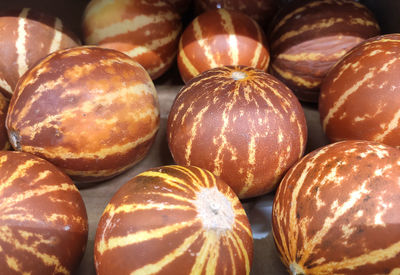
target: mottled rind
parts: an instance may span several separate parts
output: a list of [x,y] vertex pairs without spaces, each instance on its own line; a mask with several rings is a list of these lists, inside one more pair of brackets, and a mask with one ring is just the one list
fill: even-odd
[[11,98],[14,89],[19,78],[30,68],[43,57],[57,50],[78,46],[80,43],[79,39],[65,27],[60,19],[28,8],[13,10],[2,10],[0,13],[0,92],[4,94],[7,98]]
[[29,274],[33,275],[54,274],[71,274],[78,267],[85,250],[88,236],[88,223],[85,205],[78,190],[69,177],[60,171],[56,167],[44,160],[27,153],[21,152],[1,151],[0,156],[0,274]]
[[0,93],[0,150],[6,150],[10,148],[11,147],[8,138],[7,131],[5,126],[5,122],[8,108],[9,103],[7,99]]
[[189,81],[178,94],[171,108],[167,124],[167,137],[170,150],[175,161],[181,165],[195,165],[208,170],[221,177],[237,193],[240,198],[249,198],[267,193],[273,190],[288,168],[296,162],[304,153],[307,137],[306,123],[303,111],[295,95],[283,84],[274,77],[262,71],[250,67],[238,66],[226,66],[206,71]]
[[348,0],[298,0],[291,3],[281,10],[274,20],[269,37],[271,48],[271,61],[270,72],[289,86],[301,100],[306,101],[317,102],[321,83],[324,77],[331,67],[348,51],[361,42],[380,33],[379,25],[371,12],[364,6],[356,1]]
[[359,139],[375,141],[400,148],[400,113],[399,109],[400,103],[400,80],[398,76],[400,72],[400,34],[391,34],[372,38],[357,46],[332,68],[322,83],[319,101],[319,109],[322,126],[325,133],[332,142],[347,139]]
[[278,188],[274,201],[272,215],[273,233],[277,248],[283,262],[293,274],[321,275],[326,274],[399,274],[400,267],[400,150],[375,142],[351,140],[339,142],[321,148],[307,155],[288,171]]
[[94,47],[78,47],[57,52],[45,58],[20,79],[10,104],[6,124],[10,140],[14,148],[41,156],[53,163],[77,181],[99,181],[119,174],[135,164],[145,156],[153,142],[159,127],[159,107],[157,94],[153,82],[143,67],[126,55],[117,51],[92,46]]
[[180,39],[177,59],[178,67],[182,79],[185,83],[195,76],[204,71],[209,69],[226,65],[238,65],[251,66],[262,70],[266,70],[269,64],[269,53],[265,35],[258,23],[246,15],[241,13],[224,9],[208,11],[195,18],[185,29]]
[[[239,200],[229,186],[209,172],[200,168],[174,165],[150,169],[138,175],[121,187],[108,204],[100,220],[95,237],[94,257],[97,274],[101,275],[108,274],[174,274],[178,275],[199,274],[250,274],[253,254],[253,243],[251,229],[245,212]],[[209,219],[215,220],[215,225],[209,223],[200,213],[204,210],[211,210]],[[201,197],[205,194],[212,194],[218,196]],[[198,204],[199,200],[205,200],[209,203]],[[228,225],[223,228],[216,226],[221,224]]]
[[159,0],[153,1],[139,0],[131,1],[117,0],[113,1],[93,0],[88,5],[83,16],[83,31],[84,39],[86,44],[95,44],[102,47],[114,49],[122,52],[128,55],[143,66],[147,71],[152,79],[158,78],[170,68],[175,59],[178,46],[178,42],[182,26],[181,18],[178,12],[175,8],[164,1]]

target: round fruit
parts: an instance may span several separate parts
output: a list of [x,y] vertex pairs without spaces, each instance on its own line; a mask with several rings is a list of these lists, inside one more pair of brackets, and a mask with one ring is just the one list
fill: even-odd
[[30,274],[34,275],[51,274],[71,274],[78,267],[85,250],[88,236],[88,223],[85,205],[77,188],[67,176],[47,161],[24,152],[0,151],[0,266],[1,274]]
[[323,147],[307,155],[288,171],[278,188],[273,205],[273,235],[283,262],[293,274],[395,274],[400,268],[400,150],[374,142],[353,140],[340,142]]
[[223,9],[219,9],[206,12],[195,18],[187,27],[180,38],[178,55],[177,59],[179,71],[182,78],[185,83],[195,76],[204,71],[209,69],[226,65],[238,65],[251,66],[263,70],[267,69],[269,62],[269,54],[264,33],[260,27],[256,22],[246,15],[238,12],[230,11]]
[[251,230],[246,214],[239,200],[229,186],[209,172],[198,167],[170,166],[164,166],[146,171],[138,175],[121,187],[108,204],[101,218],[96,232],[94,254],[96,269],[98,275],[118,274],[250,274],[253,254],[253,242]]
[[78,181],[99,181],[116,175],[131,167],[145,156],[154,140],[159,126],[159,112],[157,92],[145,69],[128,56],[115,50],[93,47],[77,47],[52,53],[26,73],[19,81],[9,107],[6,125],[11,143],[15,149],[33,153],[50,161]]
[[22,75],[37,62],[48,54],[60,49],[68,48],[78,46],[80,42],[74,35],[64,28],[62,21],[59,18],[51,16],[26,8],[15,10],[3,10],[0,14],[0,92],[4,94],[7,98],[11,97],[17,82]]
[[260,26],[266,28],[274,16],[279,6],[279,0],[194,0],[195,9],[197,13],[202,13],[213,9],[222,8],[236,11],[241,12],[249,16],[258,22]]
[[194,165],[209,170],[229,184],[240,198],[248,198],[264,194],[273,190],[288,168],[296,162],[304,153],[307,137],[306,121],[302,108],[294,94],[283,84],[274,77],[262,71],[250,67],[238,66],[226,66],[205,71],[187,83],[178,94],[172,106],[167,123],[167,137],[170,150],[175,161],[180,165]]
[[269,39],[271,43],[271,62],[270,71],[292,89],[301,100],[306,101],[317,102],[321,82],[328,71],[345,53],[364,40],[379,34],[380,29],[373,15],[364,5],[352,0],[296,0],[283,9],[274,21],[272,30]]
[[141,64],[147,71],[152,79],[155,79],[162,75],[172,64],[175,59],[182,25],[179,13],[169,4],[165,1],[159,0],[152,1],[140,0],[118,0],[112,1],[92,0],[86,8],[83,18],[83,31],[84,39],[86,44],[95,44],[107,48],[118,50],[128,55]]
[[9,149],[10,145],[8,138],[7,131],[5,126],[5,122],[8,108],[9,103],[7,99],[0,93],[0,150],[5,150]]
[[400,70],[400,61],[398,57],[400,53],[400,34],[392,34],[373,38],[358,46],[345,56],[328,74],[321,87],[321,95],[319,101],[319,111],[323,129],[329,139],[333,141],[348,139],[361,139],[375,141],[393,146],[400,147],[400,129],[398,125],[400,121],[400,113],[399,109],[400,103],[400,81],[398,77]]

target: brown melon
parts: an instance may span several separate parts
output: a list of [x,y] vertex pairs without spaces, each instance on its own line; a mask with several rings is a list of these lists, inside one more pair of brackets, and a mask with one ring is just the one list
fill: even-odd
[[400,61],[398,57],[400,53],[400,34],[390,34],[369,39],[355,48],[342,59],[328,74],[322,83],[319,104],[320,117],[323,129],[327,137],[333,142],[348,139],[361,139],[379,142],[400,148],[400,113],[399,109],[400,103],[400,80],[398,76],[400,72]]
[[269,36],[271,55],[271,61],[270,72],[289,86],[302,101],[317,102],[321,82],[330,68],[347,52],[361,42],[380,33],[379,25],[371,12],[363,4],[350,0],[297,0],[282,9],[272,25],[272,30]]
[[321,148],[307,155],[288,171],[277,190],[273,206],[273,235],[282,260],[292,274],[307,274],[311,275],[332,274],[398,274],[400,266],[400,151],[392,147],[374,142],[353,140],[339,142]]
[[22,75],[37,62],[44,57],[53,52],[62,49],[78,46],[80,42],[74,34],[67,30],[60,19],[34,10],[29,8],[9,10],[2,10],[0,13],[0,90],[7,98],[11,98],[17,82]]
[[269,62],[269,53],[266,40],[265,35],[258,23],[245,14],[234,11],[229,11],[225,9],[207,11],[195,18],[185,29],[180,39],[178,55],[177,59],[179,71],[182,79],[185,83],[195,76],[202,72],[212,68],[228,65],[238,65],[251,66],[263,70],[267,69]]
[[63,173],[53,165],[46,161],[31,154],[22,152],[0,151],[0,274],[29,274],[33,275],[54,274],[68,275],[73,273],[79,265],[84,253],[88,236],[88,223],[86,209],[80,193],[69,177]]
[[99,222],[95,239],[94,256],[97,275],[116,274],[120,275],[131,274],[172,274],[176,275],[197,274],[250,274],[253,254],[253,242],[251,229],[245,212],[238,198],[228,185],[208,171],[195,167],[173,166],[165,166],[148,170],[136,176],[121,187],[108,204]]
[[157,94],[152,81],[144,68],[128,56],[118,51],[94,47],[77,47],[52,53],[25,74],[19,81],[9,107],[6,125],[11,144],[15,149],[35,154],[48,160],[60,168],[75,180],[86,182],[103,180],[114,176],[130,168],[146,155],[154,140],[159,126],[159,107]]
[[175,60],[178,47],[178,41],[182,26],[180,14],[167,1],[159,0],[154,1],[138,0],[120,0],[110,1],[92,0],[86,8],[83,18],[83,33],[85,44],[98,45],[102,47],[114,49],[125,53],[141,64],[147,71],[152,79],[156,79],[169,69]]
[[178,94],[170,111],[167,124],[167,137],[170,150],[173,157],[178,165],[194,165],[208,170],[220,177],[242,198],[255,197],[273,191],[280,180],[289,167],[302,157],[305,149],[307,137],[307,129],[304,113],[298,100],[292,92],[281,82],[274,77],[262,71],[250,67],[238,66],[226,66],[205,71],[187,83]]

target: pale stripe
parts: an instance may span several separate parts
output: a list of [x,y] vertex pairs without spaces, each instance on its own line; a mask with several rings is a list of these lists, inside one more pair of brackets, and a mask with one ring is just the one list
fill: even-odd
[[[205,181],[207,181],[207,178],[202,173],[203,177],[201,180],[193,171],[192,171],[188,168],[184,166],[174,165],[173,166],[169,166],[169,168],[180,171],[181,172],[192,180],[193,184],[196,184],[205,185]],[[200,172],[204,171],[202,169],[198,169],[199,173]]]
[[161,38],[156,39],[152,39],[150,43],[147,43],[143,45],[140,45],[131,50],[123,52],[125,53],[131,57],[134,58],[143,54],[149,52],[157,51],[160,48],[170,43],[175,41],[180,32],[180,29],[176,29],[171,32],[166,36]]
[[[261,30],[258,26],[254,21],[252,21],[257,31],[257,37],[258,39],[257,46],[254,52],[254,55],[250,63],[252,67],[257,67],[258,63],[259,63],[262,50],[264,45],[261,43],[262,39],[262,35]],[[260,68],[263,70],[265,70],[268,65],[267,63],[264,69],[264,67]],[[263,65],[262,63],[259,65]],[[236,62],[235,64],[237,64]]]
[[[400,252],[400,242],[397,242],[386,248],[374,250],[356,257],[352,258],[345,258],[340,261],[336,262],[331,262],[317,266],[313,268],[307,269],[313,274],[317,274],[320,272],[324,274],[328,273],[334,273],[333,271],[337,270],[346,269],[353,270],[359,267],[376,264],[380,262],[389,260],[397,257]],[[397,272],[389,274],[395,274],[400,272],[400,268],[396,268],[391,272]]]
[[[11,175],[9,176],[0,183],[0,195],[2,195],[5,189],[12,185],[13,185],[15,180],[19,178],[23,177],[27,175],[27,170],[37,164],[41,164],[42,162],[37,160],[31,159],[33,160],[28,160],[23,163],[18,165]],[[2,199],[1,204],[2,205],[4,205],[4,203]]]
[[[17,207],[15,206],[24,201],[35,197],[39,197],[45,195],[50,196],[50,193],[62,191],[70,193],[73,192],[77,193],[78,191],[75,185],[66,183],[59,183],[56,185],[41,185],[40,188],[30,189],[23,192],[20,192],[12,196],[2,199],[0,206],[0,210],[5,213],[7,209],[14,209],[11,207]],[[46,178],[46,176],[40,175],[31,183],[34,184],[38,182],[38,181]],[[32,209],[26,208],[28,209],[22,208],[20,210],[30,211]]]
[[[386,129],[384,132],[379,134],[374,137],[374,140],[380,142],[384,142],[384,140],[388,134],[389,135],[394,130],[398,129],[400,117],[400,110],[398,110],[394,115],[391,121],[386,125],[384,125]],[[382,128],[382,125],[381,126]]]
[[58,258],[54,255],[43,253],[38,248],[42,244],[49,245],[47,240],[45,240],[42,235],[36,234],[36,237],[40,240],[37,240],[35,245],[33,248],[32,244],[25,244],[20,242],[12,233],[11,229],[6,226],[0,226],[0,239],[9,244],[18,251],[23,251],[28,253],[32,255],[42,261],[44,265],[49,266],[54,266],[54,273],[61,274],[69,275],[70,271],[62,265]]
[[50,50],[49,53],[55,52],[56,51],[60,49],[61,45],[62,38],[63,32],[63,25],[61,20],[57,17],[55,19],[54,29],[53,27],[54,35],[54,36],[51,42]]
[[158,130],[158,127],[156,127],[146,135],[135,140],[131,142],[126,143],[122,145],[115,145],[107,148],[105,147],[97,151],[93,152],[87,152],[83,151],[79,152],[72,152],[66,148],[60,147],[48,148],[33,146],[22,145],[22,150],[27,152],[34,153],[41,153],[44,157],[50,159],[55,158],[64,159],[62,160],[71,159],[79,159],[83,158],[94,159],[103,159],[111,155],[116,154],[120,154],[123,152],[127,152],[133,149],[139,145],[144,143],[148,141],[154,137]]
[[194,66],[186,55],[184,51],[184,49],[182,45],[182,37],[179,42],[179,55],[180,59],[187,70],[190,76],[195,76],[199,74],[200,73],[195,66]]
[[215,265],[212,273],[208,273],[208,265],[207,260],[213,258],[211,254],[213,250],[216,250],[216,253],[218,253],[218,248],[220,240],[215,232],[211,231],[208,231],[208,232],[203,235],[205,235],[205,239],[203,244],[200,250],[197,254],[196,256],[196,260],[189,274],[199,274],[203,269],[205,265],[206,267],[206,274],[210,274],[215,273]]
[[249,132],[251,133],[249,133],[251,137],[250,142],[248,145],[248,159],[247,164],[248,166],[246,170],[246,177],[244,183],[244,184],[238,195],[240,196],[244,196],[249,189],[253,186],[254,174],[255,167],[256,161],[255,154],[256,156],[256,137],[260,137],[258,136],[260,135]]
[[320,61],[322,58],[325,62],[330,60],[334,61],[343,56],[343,55],[348,52],[346,50],[342,50],[327,56],[325,55],[327,54],[319,53],[309,53],[305,52],[293,54],[289,54],[283,53],[279,54],[276,59],[283,59],[283,60],[296,62],[297,61]]
[[96,0],[98,1],[93,1],[89,3],[85,11],[85,19],[86,21],[88,17],[99,14],[103,9],[107,10],[108,7],[106,6],[110,5],[115,4],[115,0]]
[[155,274],[159,272],[167,265],[185,253],[187,253],[187,251],[190,247],[197,239],[201,234],[202,232],[199,230],[190,236],[185,239],[184,240],[182,244],[171,252],[170,252],[160,260],[156,262],[149,264],[146,265],[130,273],[130,275],[154,274]]
[[195,192],[199,191],[198,186],[187,184],[183,179],[166,174],[166,173],[154,171],[146,171],[142,173],[137,176],[150,177],[157,177],[162,179],[169,185],[173,187],[181,190],[185,192],[189,190],[193,192]]
[[21,267],[21,263],[18,260],[18,259],[8,255],[5,255],[6,261],[8,267],[13,270],[19,274],[24,275],[31,275],[31,273],[29,272],[24,272]]
[[134,212],[144,210],[180,210],[185,211],[196,210],[192,207],[191,207],[184,205],[171,205],[167,203],[157,203],[149,199],[147,204],[124,204],[112,211],[110,211],[110,215],[125,213],[133,214]]
[[206,55],[207,62],[211,68],[218,67],[218,65],[215,60],[213,55],[211,52],[211,48],[207,41],[208,40],[207,36],[205,39],[203,36],[200,23],[199,22],[198,18],[195,18],[192,23],[194,34],[195,37],[197,42],[204,51],[205,57]]
[[193,144],[193,141],[197,134],[197,130],[201,125],[203,121],[203,117],[204,113],[208,110],[209,106],[205,106],[194,118],[194,122],[191,128],[190,135],[186,144],[185,155],[185,160],[187,165],[190,165],[191,161],[190,162],[190,157]]
[[223,9],[219,9],[217,10],[220,16],[221,16],[222,22],[221,22],[224,29],[228,34],[229,54],[231,58],[232,62],[232,64],[239,64],[239,54],[237,37],[230,13]]
[[0,88],[1,88],[8,92],[12,94],[13,92],[13,90],[6,80],[2,79],[1,77],[0,79]]
[[314,88],[320,85],[321,81],[322,80],[314,81],[309,81],[299,76],[297,76],[292,73],[288,71],[284,71],[280,69],[276,66],[272,64],[271,63],[271,67],[280,75],[284,78],[290,80],[307,88]]
[[19,76],[22,76],[28,69],[27,58],[26,45],[27,33],[25,29],[27,22],[26,18],[28,14],[30,9],[28,8],[24,8],[19,15],[18,24],[18,30],[17,32],[18,36],[16,40],[15,45],[17,52],[17,58],[18,72]]
[[242,239],[238,236],[236,232],[228,232],[230,233],[229,236],[235,245],[236,249],[237,247],[237,252],[241,252],[240,258],[242,258],[244,261],[246,273],[244,274],[250,274],[251,264],[250,265],[250,260],[248,256],[248,253],[245,247]]
[[97,251],[101,254],[113,249],[118,248],[124,247],[132,245],[141,243],[146,241],[164,238],[167,235],[192,226],[199,221],[197,219],[195,220],[187,221],[166,226],[159,228],[140,231],[133,233],[128,234],[124,236],[114,237],[109,236],[106,240],[103,231],[102,235],[103,235],[97,246]]
[[341,205],[336,208],[333,214],[333,217],[328,217],[325,219],[321,229],[315,233],[312,239],[305,239],[302,250],[301,258],[299,262],[300,265],[304,265],[304,264],[308,259],[309,255],[313,253],[316,246],[321,243],[325,235],[331,230],[333,225],[338,219],[344,215],[358,203],[362,197],[362,195],[367,195],[372,192],[366,188],[367,184],[370,180],[364,180],[361,186],[349,194],[350,198]]
[[110,37],[114,37],[118,35],[125,34],[137,31],[151,24],[165,24],[165,22],[179,20],[178,14],[171,11],[172,12],[160,12],[155,15],[138,15],[131,19],[127,19],[123,21],[112,24],[103,28],[96,28],[87,38],[87,44],[97,44]]

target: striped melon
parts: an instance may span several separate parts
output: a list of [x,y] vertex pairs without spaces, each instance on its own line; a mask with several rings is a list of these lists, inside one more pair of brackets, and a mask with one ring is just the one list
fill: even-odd
[[226,66],[206,71],[189,81],[182,89],[177,96],[170,111],[167,124],[167,137],[170,150],[175,161],[180,165],[195,165],[208,170],[221,177],[236,193],[241,198],[248,198],[258,196],[273,191],[287,169],[303,156],[307,138],[307,129],[304,113],[295,95],[282,83],[274,77],[262,71],[250,67],[238,66]]
[[339,142],[323,147],[307,155],[288,171],[278,188],[273,205],[273,235],[282,260],[292,274],[307,274],[311,275],[336,274],[400,274],[400,150],[376,142],[351,140]]
[[5,122],[8,108],[9,103],[7,99],[0,93],[0,150],[5,150],[9,149],[10,145],[8,138],[7,131],[5,126]]
[[6,124],[11,143],[15,149],[33,153],[50,161],[79,182],[98,181],[115,176],[131,167],[145,156],[154,140],[159,126],[159,110],[157,93],[152,81],[143,67],[128,56],[115,50],[84,46],[55,52],[44,59],[24,75],[19,81],[9,107]]
[[19,78],[30,68],[43,57],[57,50],[67,48],[78,46],[80,43],[76,36],[67,30],[60,19],[28,8],[13,10],[2,10],[0,14],[0,90],[7,98],[11,97],[14,89]]
[[338,63],[328,74],[322,83],[319,104],[320,117],[324,132],[331,141],[337,141],[347,139],[364,139],[383,143],[400,148],[400,129],[399,125],[400,119],[400,80],[398,76],[400,72],[400,34],[389,34],[369,39],[355,48]]
[[88,221],[84,203],[78,190],[71,179],[50,163],[31,154],[22,152],[0,151],[0,273],[4,275],[19,274],[41,275],[48,274],[61,274],[65,275],[72,274],[79,264],[84,253],[88,236]]
[[98,275],[113,274],[123,275],[128,274],[172,274],[176,275],[201,274],[249,274],[252,262],[253,244],[251,229],[245,212],[239,200],[229,186],[209,172],[196,167],[182,166],[164,166],[148,170],[138,175],[121,187],[108,204],[101,218],[96,232],[94,254],[95,264]]
[[352,0],[297,0],[290,4],[282,10],[274,21],[269,37],[271,53],[271,61],[270,72],[289,86],[301,100],[306,101],[317,102],[321,82],[328,71],[346,52],[364,40],[379,34],[380,29],[373,15],[364,5]]
[[238,65],[251,66],[263,70],[267,69],[269,62],[269,53],[264,32],[256,22],[245,14],[224,9],[218,9],[205,12],[197,17],[187,26],[182,35],[179,42],[179,48],[177,60],[180,74],[185,83],[195,76],[204,71],[209,69],[226,65]]
[[115,49],[125,53],[141,64],[147,71],[153,80],[162,75],[173,63],[175,59],[182,25],[179,13],[165,0],[155,0],[151,1],[143,0],[117,0],[113,1],[97,0],[92,0],[87,7],[83,16],[83,33],[85,44],[95,44],[107,48]]

